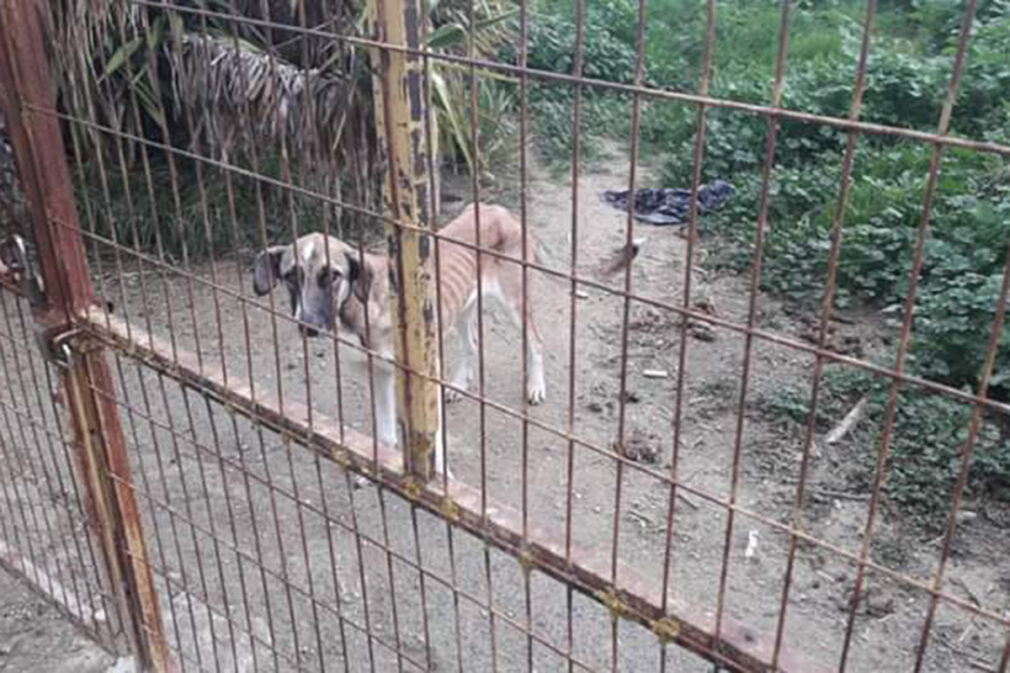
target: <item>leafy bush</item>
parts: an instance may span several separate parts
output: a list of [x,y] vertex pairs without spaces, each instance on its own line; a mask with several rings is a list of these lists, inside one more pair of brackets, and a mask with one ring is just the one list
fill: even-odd
[[[1010,168],[1005,158],[947,149],[933,199],[915,310],[915,329],[908,363],[913,372],[958,388],[976,389],[984,350],[1001,284],[1004,256],[1010,237]],[[932,148],[881,135],[860,137],[845,213],[837,279],[837,306],[870,305],[900,319],[912,264]],[[763,256],[762,287],[796,302],[812,304],[821,298],[836,211],[845,134],[822,126],[780,119]],[[955,0],[892,0],[881,3],[867,74],[862,119],[875,123],[929,131],[935,130],[946,95],[963,4]],[[791,11],[789,57],[783,89],[783,106],[820,115],[845,116],[850,105],[861,40],[864,2],[810,0]],[[768,124],[764,117],[718,108],[708,109],[703,180],[728,179],[737,192],[722,210],[703,219],[703,233],[720,237],[709,259],[739,272],[751,266]],[[894,503],[921,512],[947,501],[967,423],[967,409],[944,398],[906,390],[892,454],[890,487]],[[952,132],[1006,143],[1010,128],[1010,0],[980,1],[975,29],[952,121]],[[710,93],[746,103],[769,102],[780,14],[776,3],[744,0],[720,6]],[[696,88],[704,34],[704,6],[685,0],[658,0],[650,3],[646,47],[650,82],[681,91]],[[645,151],[666,154],[662,186],[685,187],[690,183],[697,112],[693,106],[663,100],[643,106],[642,131]],[[636,4],[620,0],[588,9],[587,73],[615,81],[629,81],[633,66]],[[573,39],[571,3],[547,0],[545,9],[558,19],[531,36],[531,65],[569,72]],[[537,93],[538,129],[549,153],[568,151],[571,133],[571,91],[552,85]],[[972,476],[973,490],[1010,481],[1010,451],[986,426]],[[589,126],[595,134],[626,135],[626,101],[586,92]],[[990,393],[1005,400],[1010,395],[1010,334],[1004,336]],[[771,413],[797,419],[798,399],[784,399]],[[873,418],[881,419],[883,391],[873,388]],[[861,472],[870,479],[872,456]],[[872,382],[860,380],[864,393]]]
[[[586,77],[627,84],[634,80],[635,53],[633,47],[614,36],[611,31],[627,31],[627,0],[622,1],[593,10],[614,17],[614,21],[587,20],[586,27],[583,73]],[[528,106],[531,121],[541,151],[547,160],[570,161],[573,135],[573,88],[556,82],[540,82],[532,80],[528,89]],[[529,23],[527,67],[571,75],[573,66],[575,27],[572,19],[554,16],[548,19],[537,17]],[[583,91],[581,139],[584,158],[592,158],[596,153],[595,140],[602,136],[622,136],[628,129],[628,97],[616,92],[586,87]],[[502,48],[500,58],[514,64],[519,56],[513,43]],[[632,21],[630,29],[633,36],[635,26]]]
[[[971,406],[947,397],[907,388],[899,392],[888,460],[885,466],[884,493],[888,501],[928,528],[936,529],[945,522],[969,429]],[[865,394],[868,402],[862,418],[838,449],[849,454],[843,462],[847,469],[841,477],[849,482],[849,486],[864,492],[871,489],[874,481],[890,381],[850,368],[830,367],[826,370],[818,412],[818,431],[825,432]],[[983,425],[980,429],[968,475],[965,495],[969,502],[986,498],[1010,499],[1010,442],[1001,439],[995,426]],[[804,427],[809,413],[809,389],[784,388],[761,404],[765,414]]]

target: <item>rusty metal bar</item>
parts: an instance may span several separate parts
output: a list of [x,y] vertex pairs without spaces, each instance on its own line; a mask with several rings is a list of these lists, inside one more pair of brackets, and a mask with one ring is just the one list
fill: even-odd
[[[30,205],[34,233],[46,294],[46,308],[36,316],[47,338],[72,334],[76,316],[86,311],[94,299],[81,231],[53,225],[54,219],[76,224],[76,208],[59,125],[54,118],[32,114],[25,106],[54,107],[52,81],[43,47],[42,3],[5,0],[0,4],[0,84],[8,93],[5,97],[8,130]],[[110,593],[115,595],[127,627],[127,636],[141,666],[158,671],[173,670],[152,577],[149,571],[137,504],[129,487],[131,472],[116,406],[93,392],[114,390],[103,349],[93,340],[73,338],[66,342],[70,354],[61,377],[77,454],[76,466],[80,483],[85,487],[88,511],[98,532]]]
[[[856,571],[838,671],[844,673],[848,664],[857,613],[863,598],[863,589],[873,536],[876,516],[880,505],[896,418],[901,381],[893,378],[889,388],[866,520],[860,547],[860,562]],[[910,346],[918,286],[921,281],[925,247],[932,215],[933,200],[939,180],[939,172],[944,150],[943,145],[935,144],[932,151],[926,183],[923,190],[923,202],[920,221],[917,227],[913,261],[909,274],[907,292],[902,310],[902,321],[898,345],[895,356],[894,371],[898,374],[903,373]],[[976,0],[967,0],[961,24],[948,89],[937,126],[937,136],[946,136],[950,131],[952,112],[956,102],[976,10]],[[945,554],[950,551],[947,546]]]
[[[397,220],[406,220],[418,225],[417,231],[386,225],[386,239],[390,263],[389,298],[396,356],[408,368],[435,377],[438,371],[438,318],[435,309],[433,240],[426,231],[434,228],[429,199],[426,154],[427,137],[422,63],[418,56],[384,50],[371,52],[374,73],[374,103],[377,133],[388,169],[384,184],[383,199],[385,213]],[[426,483],[434,474],[436,445],[439,441],[439,388],[428,379],[407,374],[396,376],[397,438],[406,458],[406,464],[413,475]],[[418,0],[370,0],[368,7],[369,17],[381,41],[419,49],[422,17]]]
[[[637,93],[649,99],[675,101],[766,116],[774,115],[780,119],[829,126],[840,130],[929,142],[946,147],[957,147],[1010,157],[1010,145],[990,141],[978,140],[914,130],[909,128],[855,121],[846,118],[810,113],[797,110],[750,103],[641,85],[629,84],[532,68],[526,68],[525,73],[527,77],[546,81],[580,85],[627,94]],[[284,27],[289,31],[326,38],[362,48],[416,56],[426,55],[433,59],[485,69],[491,72],[519,76],[523,71],[517,66],[501,62],[452,54],[430,52],[417,47],[374,39],[339,34],[318,28],[302,29],[295,27]],[[181,6],[157,0],[127,0],[132,4],[172,10],[191,15],[199,15],[256,27],[272,25],[270,21],[220,12],[203,8]]]
[[[277,399],[262,392],[254,400],[250,397],[250,383],[230,374],[227,387],[218,368],[206,365],[201,374],[195,355],[180,350],[174,358],[170,344],[151,334],[134,341],[127,335],[125,325],[113,316],[108,327],[98,309],[93,309],[94,319],[87,329],[94,337],[155,370],[208,397],[340,465],[380,483],[417,506],[441,517],[448,516],[451,524],[488,542],[512,555],[521,555],[536,569],[553,578],[566,583],[629,620],[642,624],[681,646],[709,660],[738,670],[769,671],[773,641],[724,616],[721,636],[716,640],[713,617],[680,604],[662,610],[657,584],[623,563],[619,569],[620,586],[611,583],[610,555],[572,545],[566,561],[566,544],[538,526],[531,525],[524,545],[521,511],[485,498],[481,490],[454,479],[439,479],[422,486],[404,469],[404,455],[386,445],[379,445],[378,461],[374,460],[372,439],[349,428],[338,428],[333,420],[314,411],[314,430],[308,432],[308,410],[302,405],[287,401],[282,414]],[[779,671],[819,671],[787,648],[780,658]]]
[[[749,327],[707,312],[652,297],[630,294],[592,278],[584,277],[530,260],[525,266],[552,277],[566,280],[619,297],[630,296],[637,302],[735,333],[750,334],[760,340],[796,351],[821,357],[828,361],[849,366],[971,404],[979,404],[998,413],[1010,415],[1010,406],[994,399],[984,398],[948,385],[883,366],[759,327]],[[305,196],[317,198],[349,211],[376,218],[387,224],[411,231],[427,231],[416,225],[371,212],[361,207],[233,165],[189,152],[61,113],[49,108],[25,104],[26,110],[81,125],[113,135],[119,135],[164,151],[189,157],[265,184],[288,189]],[[196,284],[211,285],[208,281],[185,270],[172,267],[167,262],[143,253],[123,247],[112,239],[93,232],[83,231],[84,237],[101,242],[114,250],[124,251],[152,265],[192,279]],[[226,287],[216,287],[222,295],[239,297],[243,305],[252,305],[283,321],[292,321],[291,316],[272,309],[272,294],[269,304],[250,298],[243,293]],[[438,241],[447,241],[469,250],[479,249],[474,243],[430,231],[429,236]],[[523,264],[521,258],[483,247],[479,253],[493,258]],[[472,399],[480,399],[477,395],[461,389],[455,392]],[[52,223],[66,227],[70,225],[54,217]],[[352,348],[363,349],[359,345],[349,342],[340,342]],[[378,353],[365,348],[371,356],[383,359]],[[938,139],[936,145],[945,146]]]
[[[817,337],[817,347],[826,348],[829,325],[834,307],[837,274],[842,240],[844,218],[850,186],[856,146],[858,139],[857,134],[849,132],[842,162],[838,203],[833,224],[824,293],[821,302],[821,314]],[[800,527],[806,500],[806,485],[816,433],[816,410],[818,406],[825,358],[816,356],[812,378],[810,410],[804,440],[792,522],[793,526]],[[862,40],[849,117],[854,120],[860,117],[867,72],[869,53],[876,11],[876,0],[868,0]],[[790,593],[798,545],[798,537],[790,534],[773,659],[773,665],[777,662],[784,637]]]

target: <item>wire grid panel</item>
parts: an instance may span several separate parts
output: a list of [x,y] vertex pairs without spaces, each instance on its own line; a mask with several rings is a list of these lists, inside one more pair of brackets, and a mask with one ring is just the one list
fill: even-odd
[[[814,345],[760,323],[759,290],[778,126],[782,120],[823,125],[848,134],[838,201],[844,204],[856,146],[862,134],[889,134],[934,147],[919,236],[923,240],[945,146],[1010,155],[1008,147],[947,135],[975,5],[969,1],[938,133],[865,124],[859,118],[875,3],[870,1],[849,116],[834,118],[781,109],[790,6],[784,1],[775,76],[768,107],[709,97],[707,86],[716,16],[710,1],[699,92],[660,91],[644,85],[645,7],[641,6],[634,82],[605,82],[581,76],[584,26],[577,22],[571,76],[527,69],[523,47],[517,63],[499,63],[467,54],[438,54],[342,30],[342,5],[108,2],[108,18],[56,29],[95,31],[123,46],[164,34],[165,46],[112,62],[57,53],[64,110],[33,110],[65,121],[95,286],[114,306],[87,315],[89,329],[115,350],[116,401],[126,428],[148,548],[171,646],[184,670],[495,670],[706,670],[706,659],[740,670],[950,670],[937,636],[968,621],[982,625],[985,670],[1006,670],[1008,621],[998,597],[972,602],[944,587],[964,482],[951,485],[950,525],[940,541],[937,561],[924,576],[910,576],[889,563],[878,540],[883,469],[855,515],[863,535],[846,537],[803,524],[817,498],[806,483],[816,450],[814,419],[824,365],[835,363],[885,376],[893,390],[878,450],[884,466],[902,386],[923,387],[973,406],[972,427],[960,472],[964,479],[984,408],[1000,408],[988,399],[904,374],[912,312],[905,310],[896,365],[887,368],[837,352],[827,340],[842,228],[839,214]],[[381,179],[384,137],[374,138],[369,106],[352,105],[371,50],[424,58],[424,70],[447,65],[466,70],[472,112],[484,78],[503,75],[519,78],[518,189],[500,195],[522,224],[522,238],[540,238],[549,255],[508,255],[477,241],[436,239],[436,255],[453,245],[473,250],[476,269],[517,266],[545,339],[549,404],[536,409],[525,403],[526,337],[497,322],[476,292],[474,387],[440,374],[443,392],[462,399],[445,409],[447,461],[453,471],[424,488],[405,478],[399,453],[375,442],[375,375],[387,355],[344,335],[307,339],[280,293],[254,297],[249,254],[317,230],[342,238],[355,250],[375,248],[382,223],[413,231],[415,222],[389,220],[374,184],[333,179],[343,167]],[[630,164],[619,180],[632,191],[641,179],[639,129],[644,105],[693,106],[698,114],[692,193],[700,188],[706,114],[714,108],[768,119],[762,198],[755,206],[753,273],[734,306],[706,311],[694,293],[698,206],[692,205],[682,276],[667,269],[659,284],[631,263],[617,281],[594,275],[602,248],[632,244],[636,226],[630,214],[606,227],[578,150],[582,98],[589,89],[623,97],[628,103]],[[756,389],[774,385],[785,361],[812,372],[810,425],[790,449],[799,458],[785,493],[795,510],[784,516],[767,513],[765,483],[752,480],[747,463],[766,439],[748,429],[747,413]],[[572,187],[552,219],[539,213],[551,203],[533,180],[525,104],[530,83],[574,89]],[[709,426],[696,384],[712,366],[711,352],[689,338],[701,324],[737,350],[712,396],[732,399],[724,425]],[[906,637],[884,652],[861,646],[873,592],[898,588],[911,606],[893,613]],[[827,578],[844,585],[841,611],[806,602]],[[659,400],[636,410],[653,368],[673,373]],[[442,328],[446,366],[470,346]],[[994,316],[987,380],[1001,327],[1006,286]],[[309,66],[345,62],[345,79],[332,79]],[[343,466],[373,477],[376,488],[359,489]],[[458,187],[479,203],[486,188],[476,178]],[[161,49],[174,61],[172,81],[161,80]],[[471,155],[478,155],[477,123],[472,120]],[[532,19],[520,4],[520,36]],[[670,459],[650,464],[658,444]]]
[[106,592],[100,562],[102,552],[94,543],[84,497],[73,468],[74,446],[67,436],[59,384],[59,370],[41,358],[33,333],[32,312],[27,302],[6,285],[0,290],[2,312],[0,354],[3,375],[0,430],[0,463],[2,470],[0,564],[32,585],[91,637],[108,648],[113,648],[121,631],[116,598]]

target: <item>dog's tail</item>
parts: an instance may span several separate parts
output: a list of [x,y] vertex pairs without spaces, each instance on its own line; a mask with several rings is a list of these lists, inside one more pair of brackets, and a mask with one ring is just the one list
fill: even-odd
[[603,278],[609,278],[626,269],[638,255],[646,240],[645,238],[635,238],[629,243],[614,250],[602,262],[598,271],[598,275]]
[[[603,258],[592,275],[597,280],[608,280],[627,269],[639,254],[646,240],[645,238],[635,238],[630,243],[616,248]],[[539,247],[534,250],[534,259],[539,266],[551,266],[544,261]],[[569,282],[568,276],[560,276],[552,274],[543,274],[558,282]]]
[[[483,205],[482,210],[486,209],[488,216],[499,218],[499,226],[488,229],[496,234],[496,239],[482,241],[483,245],[498,251],[521,255],[522,243],[521,224],[503,207],[491,205]],[[635,238],[631,242],[613,250],[601,262],[594,275],[600,280],[606,280],[625,270],[638,255],[646,240],[645,238]],[[544,259],[540,246],[536,244],[533,237],[526,237],[527,250],[526,259],[534,262],[540,266],[549,266],[548,261]],[[557,280],[561,278],[548,274]]]

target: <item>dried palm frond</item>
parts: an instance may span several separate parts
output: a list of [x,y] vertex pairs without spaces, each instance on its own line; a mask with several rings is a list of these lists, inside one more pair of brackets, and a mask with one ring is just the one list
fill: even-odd
[[214,150],[224,156],[234,153],[236,140],[240,138],[273,147],[316,165],[334,165],[349,112],[355,104],[356,81],[351,76],[338,77],[318,69],[302,69],[238,40],[187,34],[182,49],[171,52],[173,99],[177,114],[185,107],[197,124],[197,131]]

